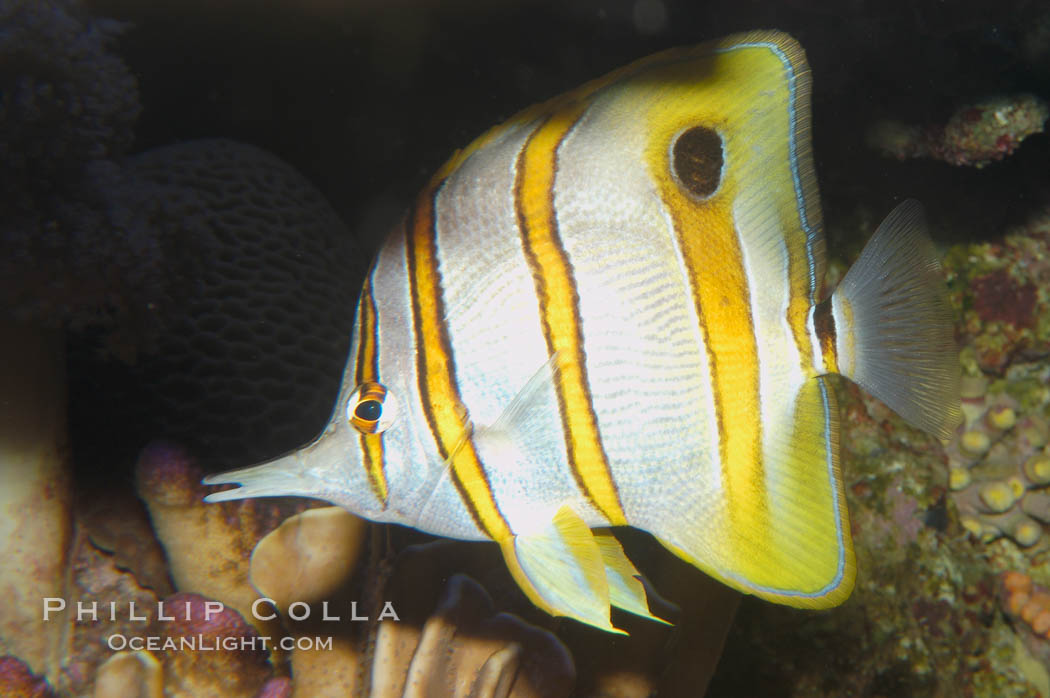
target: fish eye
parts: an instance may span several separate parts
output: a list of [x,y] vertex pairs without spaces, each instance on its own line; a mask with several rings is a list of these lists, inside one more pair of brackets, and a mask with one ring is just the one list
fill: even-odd
[[365,422],[377,422],[382,414],[382,402],[372,399],[359,401],[354,411],[354,417]]
[[705,126],[695,126],[680,133],[672,143],[670,157],[671,170],[678,184],[695,197],[706,200],[717,191],[723,177],[724,155],[724,147],[722,137],[715,129]]
[[351,424],[360,432],[364,434],[377,434],[386,431],[394,422],[398,414],[397,401],[384,385],[373,382],[366,382],[359,385],[347,401],[347,417]]

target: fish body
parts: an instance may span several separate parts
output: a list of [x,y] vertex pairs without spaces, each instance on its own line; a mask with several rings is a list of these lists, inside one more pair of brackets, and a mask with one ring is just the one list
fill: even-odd
[[607,528],[626,525],[646,530],[681,558],[736,589],[791,606],[821,608],[841,603],[853,587],[855,568],[838,457],[838,413],[826,376],[837,372],[858,382],[914,424],[945,437],[959,420],[958,373],[946,296],[918,204],[906,201],[891,214],[834,294],[824,295],[825,248],[810,142],[809,71],[799,44],[780,32],[757,32],[654,55],[523,112],[458,153],[436,174],[379,252],[362,289],[349,357],[333,419],[316,442],[275,461],[206,479],[207,484],[242,483],[240,488],[211,494],[210,502],[249,496],[299,495],[330,500],[365,518],[408,525],[442,536],[499,542],[511,573],[540,608],[609,630],[611,604],[651,618],[639,575]]

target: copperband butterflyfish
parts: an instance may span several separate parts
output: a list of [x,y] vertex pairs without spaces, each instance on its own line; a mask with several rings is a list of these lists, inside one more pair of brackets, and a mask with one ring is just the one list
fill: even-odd
[[645,58],[519,114],[455,154],[425,188],[379,251],[363,285],[335,414],[316,441],[279,459],[205,479],[207,484],[239,483],[241,487],[209,494],[208,501],[287,495],[325,499],[373,521],[394,522],[452,538],[496,541],[516,582],[538,608],[613,632],[611,606],[652,618],[641,576],[609,529],[620,525],[644,529],[679,557],[737,590],[790,606],[822,609],[843,602],[853,588],[856,571],[839,460],[839,416],[827,375],[840,373],[879,398],[911,424],[947,438],[960,419],[959,369],[944,281],[917,202],[905,201],[891,212],[832,294],[824,293],[825,246],[811,146],[810,73],[801,46],[782,32],[753,32]]

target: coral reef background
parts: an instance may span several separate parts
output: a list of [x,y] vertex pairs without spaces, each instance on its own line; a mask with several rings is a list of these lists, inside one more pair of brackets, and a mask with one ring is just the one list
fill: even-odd
[[[33,597],[44,575],[71,580],[74,599],[228,603],[224,617],[160,631],[238,635],[311,632],[287,619],[253,626],[245,609],[259,588],[282,589],[254,560],[327,561],[317,600],[397,598],[411,622],[357,626],[325,653],[192,655],[108,652],[97,626],[74,622],[39,643],[17,643],[29,621],[0,599],[0,656],[0,689],[4,695],[275,695],[361,689],[367,676],[376,695],[400,695],[410,674],[433,696],[453,691],[426,648],[453,647],[463,690],[479,694],[611,696],[694,695],[721,650],[721,635],[704,635],[704,618],[727,622],[737,600],[639,535],[624,535],[631,555],[678,608],[675,630],[633,624],[631,639],[611,638],[542,616],[524,601],[488,549],[302,511],[319,505],[288,499],[202,508],[199,473],[270,457],[311,439],[327,418],[344,359],[355,298],[367,260],[412,195],[453,150],[516,111],[653,51],[760,27],[787,30],[805,46],[814,76],[812,136],[835,281],[887,211],[905,196],[921,200],[944,259],[962,353],[967,422],[947,445],[907,428],[881,405],[844,381],[837,386],[844,417],[843,464],[859,561],[858,590],[842,608],[814,614],[743,600],[709,696],[1050,696],[1050,219],[1050,137],[1043,131],[1050,97],[1050,9],[1036,0],[883,3],[875,0],[590,0],[586,1],[286,0],[255,1],[0,0],[0,330],[6,340],[24,333],[48,392],[28,381],[37,373],[0,373],[7,415],[37,414],[11,399],[15,388],[68,406],[69,440],[51,409],[48,477],[0,492],[5,524],[25,537],[17,559],[48,561],[19,580],[7,564],[0,587]],[[322,518],[348,545],[325,558],[307,534]],[[1,454],[0,484],[14,481]]]

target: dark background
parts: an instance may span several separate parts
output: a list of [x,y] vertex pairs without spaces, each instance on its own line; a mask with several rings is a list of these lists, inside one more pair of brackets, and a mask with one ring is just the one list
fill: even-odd
[[137,130],[138,150],[189,138],[223,136],[263,146],[293,164],[323,191],[351,228],[364,237],[377,236],[450,152],[525,106],[568,89],[650,52],[752,29],[775,28],[791,33],[805,46],[814,74],[814,148],[831,242],[844,234],[870,235],[858,225],[877,222],[899,197],[916,197],[927,205],[937,238],[991,236],[1031,207],[1030,200],[1050,198],[1047,136],[1035,136],[1011,159],[980,171],[927,161],[894,162],[865,147],[862,134],[875,119],[888,118],[923,125],[943,124],[958,106],[995,94],[1023,91],[1050,94],[1050,9],[1038,0],[889,2],[882,0],[712,0],[622,0],[573,2],[437,0],[154,2],[93,0],[95,12],[135,22],[120,50],[139,79],[144,109]]

